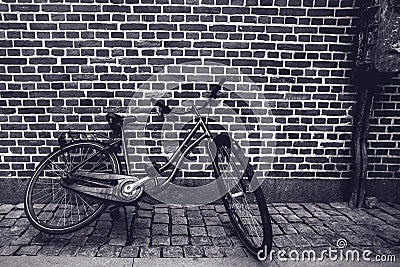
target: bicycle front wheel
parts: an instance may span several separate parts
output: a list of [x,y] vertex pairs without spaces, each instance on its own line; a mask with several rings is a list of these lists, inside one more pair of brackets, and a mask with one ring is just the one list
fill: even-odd
[[272,246],[272,233],[270,216],[262,190],[258,185],[251,166],[242,152],[240,147],[234,140],[230,140],[229,145],[224,141],[222,145],[217,143],[217,152],[216,159],[218,168],[221,174],[220,181],[220,186],[223,186],[223,191],[228,193],[224,195],[222,199],[232,224],[242,242],[251,254],[264,256],[269,254]]
[[81,165],[77,170],[88,171],[92,171],[108,173],[119,173],[120,169],[118,160],[115,154],[105,151],[103,145],[97,142],[89,141],[81,141],[68,144],[62,148],[56,150],[47,156],[38,166],[28,184],[25,195],[25,211],[28,218],[34,227],[43,232],[54,234],[66,234],[80,229],[89,224],[100,215],[107,206],[102,200],[76,193],[61,186],[60,181],[70,173],[76,166]]

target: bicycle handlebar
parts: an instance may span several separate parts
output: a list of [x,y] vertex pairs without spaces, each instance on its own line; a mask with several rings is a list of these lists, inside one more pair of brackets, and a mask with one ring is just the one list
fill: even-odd
[[[210,89],[207,93],[206,91],[206,96],[208,99],[201,107],[197,108],[199,110],[204,109],[209,103],[211,99],[216,99],[221,95],[217,94],[221,91],[222,87],[222,84],[227,80],[225,79],[221,79],[221,80],[218,84],[210,85],[211,91]],[[167,105],[165,105],[162,101],[158,100],[156,100],[152,98],[152,101],[156,107],[157,106],[160,109],[159,112],[162,115],[171,113],[172,109]],[[193,105],[189,110],[181,112],[179,112],[175,110],[174,113],[180,115],[186,114],[192,112],[194,109]]]

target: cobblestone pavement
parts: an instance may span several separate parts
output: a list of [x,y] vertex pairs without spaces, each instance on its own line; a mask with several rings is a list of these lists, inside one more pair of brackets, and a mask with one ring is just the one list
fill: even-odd
[[[141,203],[135,223],[133,234],[134,238],[132,246],[125,246],[126,239],[124,221],[120,220],[113,221],[107,212],[88,227],[69,235],[47,235],[33,228],[25,216],[23,205],[0,204],[0,256],[35,255],[140,258],[222,258],[249,257],[234,231],[222,205],[210,205],[188,208],[171,207],[164,205],[152,205]],[[344,238],[347,244],[340,243],[346,249],[370,250],[375,254],[396,255],[397,263],[400,259],[400,205],[389,203],[378,203],[377,208],[352,210],[344,203],[325,204],[321,203],[275,203],[268,206],[272,218],[275,250],[283,249],[287,251],[294,249],[300,251],[313,248],[317,252],[329,248],[337,248],[337,241]]]

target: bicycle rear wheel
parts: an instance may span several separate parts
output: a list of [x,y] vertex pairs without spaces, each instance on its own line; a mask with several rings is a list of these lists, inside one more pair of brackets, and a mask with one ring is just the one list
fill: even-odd
[[[217,165],[221,174],[220,181],[220,185],[225,192],[229,192],[222,197],[223,202],[229,217],[240,239],[247,249],[254,255],[268,255],[272,246],[272,233],[270,216],[262,190],[257,181],[251,166],[241,150],[240,146],[234,141],[230,139],[229,144],[226,141],[221,144],[217,144],[217,153],[216,157]],[[261,250],[262,254],[259,254]]]
[[76,193],[61,186],[60,181],[75,167],[81,164],[78,170],[111,173],[119,173],[120,169],[118,159],[114,153],[103,151],[104,146],[98,142],[88,141],[81,141],[68,144],[62,148],[56,150],[47,156],[38,166],[28,184],[25,195],[25,211],[28,218],[34,227],[41,231],[52,234],[66,234],[80,229],[89,224],[101,214],[107,206],[105,202],[99,199]]

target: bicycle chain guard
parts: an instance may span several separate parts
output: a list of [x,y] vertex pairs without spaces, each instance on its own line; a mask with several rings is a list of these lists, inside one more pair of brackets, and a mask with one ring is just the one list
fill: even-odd
[[131,203],[137,200],[143,194],[143,187],[141,186],[136,187],[133,185],[142,179],[136,177],[117,174],[113,174],[89,172],[76,172],[62,179],[60,183],[64,188],[96,198],[119,203]]

